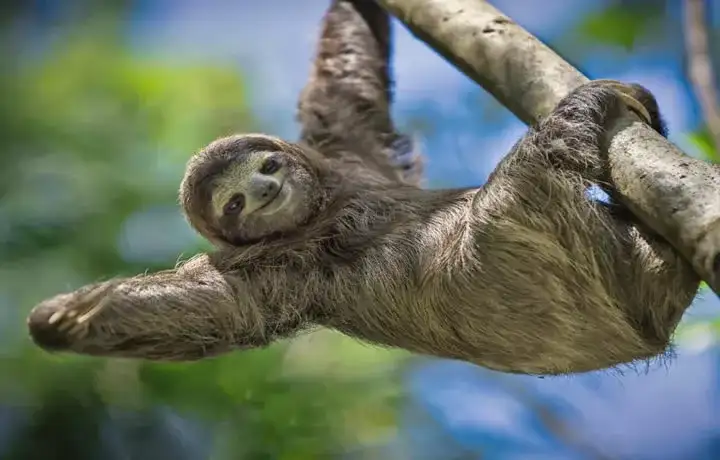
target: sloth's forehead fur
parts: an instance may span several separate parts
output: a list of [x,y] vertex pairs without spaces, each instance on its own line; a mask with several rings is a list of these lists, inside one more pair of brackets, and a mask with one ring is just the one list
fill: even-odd
[[[251,135],[234,135],[214,141],[191,158],[188,164],[185,180],[189,186],[205,188],[212,185],[218,177],[226,176],[230,171],[247,171],[260,165],[256,164],[273,152],[292,153],[297,149],[293,149],[291,144],[274,137],[260,134]],[[256,155],[263,152],[265,155]]]
[[226,158],[237,158],[259,152],[290,152],[294,151],[293,145],[276,137],[263,134],[246,134],[244,135],[235,135],[218,139],[207,146],[200,154],[208,157],[221,159]]

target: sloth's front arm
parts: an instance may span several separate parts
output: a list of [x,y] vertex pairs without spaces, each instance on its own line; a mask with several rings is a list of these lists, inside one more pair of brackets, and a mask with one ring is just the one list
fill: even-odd
[[214,267],[209,257],[203,255],[174,270],[92,284],[69,293],[61,294],[44,301],[35,307],[27,320],[31,336],[39,346],[52,351],[66,351],[89,355],[140,358],[155,360],[194,360],[234,350],[266,345],[279,335],[288,335],[300,325],[300,316],[285,317],[266,303],[269,298],[258,299],[262,295],[250,285],[251,281],[236,274],[223,273]]

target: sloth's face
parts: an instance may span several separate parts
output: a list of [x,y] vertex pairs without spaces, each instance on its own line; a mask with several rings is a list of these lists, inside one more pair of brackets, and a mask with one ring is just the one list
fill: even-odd
[[232,163],[214,180],[211,204],[211,211],[226,240],[237,245],[263,238],[270,235],[288,232],[307,222],[317,208],[319,184],[314,174],[297,156],[281,151],[257,151],[240,156]]
[[225,138],[213,142],[191,160],[181,190],[181,198],[186,214],[195,228],[204,236],[214,242],[220,241],[238,246],[289,233],[306,223],[320,210],[325,194],[319,179],[318,169],[299,146],[266,135],[245,135]]

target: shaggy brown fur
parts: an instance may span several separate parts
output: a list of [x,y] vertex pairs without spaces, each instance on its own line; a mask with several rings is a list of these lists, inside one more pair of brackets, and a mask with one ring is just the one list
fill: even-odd
[[[638,108],[658,131],[664,132],[653,96],[641,87],[602,81],[588,83],[565,98],[550,117],[528,131],[481,189],[423,190],[416,186],[420,162],[395,131],[389,116],[390,95],[387,68],[389,31],[387,17],[372,1],[335,0],[327,13],[315,68],[300,101],[303,140],[296,145],[262,135],[237,136],[218,141],[191,159],[181,193],[183,207],[194,227],[218,246],[218,251],[196,257],[173,270],[100,283],[44,301],[29,316],[30,333],[41,347],[87,354],[166,360],[191,360],[239,349],[263,346],[317,323],[370,342],[448,358],[457,358],[502,371],[553,374],[594,370],[655,356],[666,350],[675,327],[696,293],[699,280],[671,269],[685,263],[667,243],[644,230],[616,206],[592,202],[584,195],[590,184],[600,184],[612,193],[606,174],[605,128],[630,107]],[[262,160],[273,154],[281,155],[296,185],[290,203],[307,202],[307,207],[282,208],[262,221],[261,232],[244,217],[225,220],[217,196],[229,197],[259,173]]]

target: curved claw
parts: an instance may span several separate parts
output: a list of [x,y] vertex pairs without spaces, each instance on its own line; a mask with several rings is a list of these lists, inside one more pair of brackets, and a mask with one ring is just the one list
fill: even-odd
[[646,107],[632,95],[634,93],[634,89],[630,86],[619,81],[608,79],[599,79],[592,82],[612,89],[617,92],[627,107],[644,119],[646,123],[652,125],[653,119]]
[[28,317],[27,322],[29,333],[33,341],[39,346],[47,350],[61,350],[66,349],[71,345],[70,337],[63,331],[65,327],[66,321],[64,321],[66,312],[65,310],[58,310],[56,306],[48,303],[43,303],[34,308]]
[[84,338],[89,333],[89,320],[99,312],[107,303],[107,294],[116,287],[116,282],[103,283],[81,293],[63,294],[43,302],[34,308],[29,315],[27,321],[30,336],[37,345],[48,350],[61,350],[68,349],[74,341]]
[[409,135],[401,134],[397,134],[395,138],[387,147],[387,154],[391,164],[397,171],[401,180],[407,183],[417,185],[423,171],[423,159],[417,148],[416,140]]
[[392,149],[391,158],[394,165],[403,169],[411,169],[415,163],[416,154],[412,138],[406,135],[401,135],[396,138],[389,147]]

